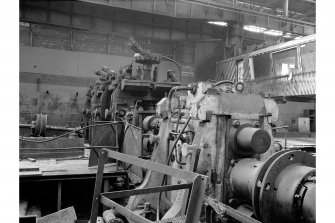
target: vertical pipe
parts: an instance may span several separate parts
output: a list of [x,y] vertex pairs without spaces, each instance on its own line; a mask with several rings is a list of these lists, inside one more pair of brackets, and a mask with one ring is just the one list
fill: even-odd
[[283,9],[283,15],[284,17],[288,17],[288,10],[289,0],[284,0]]
[[57,188],[57,211],[61,210],[61,205],[62,189],[62,182],[60,181],[58,181]]

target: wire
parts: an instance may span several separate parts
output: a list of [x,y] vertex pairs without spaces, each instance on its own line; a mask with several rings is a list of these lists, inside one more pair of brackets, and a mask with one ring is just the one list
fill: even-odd
[[182,72],[181,68],[178,62],[175,60],[166,56],[163,56],[161,57],[167,60],[172,61],[174,63],[175,63],[179,70],[180,76],[180,80],[179,80],[181,83]]
[[[169,165],[170,160],[174,151],[178,141],[181,136],[184,132],[184,131],[188,125],[189,121],[190,123],[191,117],[190,115],[186,122],[183,128],[177,137],[177,138],[174,143],[171,150],[169,155],[167,161],[166,165]],[[162,192],[160,192],[159,195],[157,205],[157,212],[159,213],[160,204]],[[161,185],[162,187],[165,183],[166,179],[166,174],[164,174],[163,177]],[[159,218],[159,214],[158,213],[156,217]],[[157,221],[160,219],[156,219]]]
[[52,141],[62,137],[66,136],[70,134],[78,131],[81,130],[91,127],[98,126],[103,126],[115,123],[120,123],[122,122],[123,124],[123,121],[113,121],[115,122],[110,121],[112,122],[97,124],[95,124],[82,127],[64,134],[54,137],[53,138],[40,141],[35,140],[31,140],[27,139],[19,138],[19,140],[27,142],[42,143]]

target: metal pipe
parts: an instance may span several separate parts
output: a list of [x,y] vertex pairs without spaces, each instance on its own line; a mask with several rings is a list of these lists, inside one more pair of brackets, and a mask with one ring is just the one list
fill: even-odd
[[168,98],[168,114],[172,113],[171,112],[171,102],[173,93],[181,90],[192,90],[192,88],[187,86],[176,86],[170,89],[172,90],[169,91]]
[[227,83],[232,84],[236,84],[234,82],[227,80],[223,80],[218,82],[217,82],[212,85],[212,87],[215,87],[221,84]]
[[[67,131],[72,131],[76,130],[75,128],[71,128],[59,126],[47,125],[46,124],[46,129],[52,130]],[[19,127],[22,128],[32,128],[32,125],[30,124],[19,124]]]
[[75,130],[68,132],[58,136],[54,137],[50,139],[44,140],[39,141],[35,140],[24,139],[23,137],[19,138],[19,140],[27,142],[42,143],[52,141],[57,139],[68,135],[77,131],[78,131],[91,127],[98,126],[102,126],[118,123],[125,123],[122,121],[114,121],[112,122],[111,122],[99,124],[88,125],[81,128],[79,128]]
[[283,16],[287,18],[288,16],[289,10],[288,12],[289,0],[284,0],[283,7]]
[[180,82],[181,84],[182,71],[180,66],[178,62],[175,60],[171,58],[164,56],[161,57],[172,62],[176,64],[177,68],[179,69],[180,77]]

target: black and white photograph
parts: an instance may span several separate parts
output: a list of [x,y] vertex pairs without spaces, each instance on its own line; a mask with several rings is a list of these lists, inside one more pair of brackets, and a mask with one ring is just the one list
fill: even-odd
[[36,223],[257,223],[301,223],[332,222],[333,182],[324,182],[334,178],[334,149],[332,145],[335,103],[332,92],[334,88],[333,66],[334,38],[332,10],[335,5],[323,1],[319,7],[330,11],[316,10],[321,2],[313,0],[38,0],[18,0],[2,7],[10,16],[3,15],[3,69],[3,96],[2,121],[3,163],[1,167],[5,197],[2,202],[5,222]]

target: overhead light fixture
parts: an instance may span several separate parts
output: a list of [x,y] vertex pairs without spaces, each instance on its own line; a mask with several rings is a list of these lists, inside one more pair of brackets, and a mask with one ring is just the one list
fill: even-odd
[[207,23],[216,25],[221,26],[227,26],[227,22],[219,21],[208,21]]
[[[244,30],[246,30],[251,32],[262,33],[267,35],[278,36],[283,36],[283,31],[273,29],[269,29],[262,27],[251,25],[244,25]],[[286,36],[287,38],[289,37],[287,36]]]
[[264,31],[264,34],[275,36],[282,36],[283,35],[283,31],[276,30],[270,29],[272,30],[268,30]]
[[267,29],[262,27],[251,25],[244,25],[244,29],[251,32],[262,33]]

